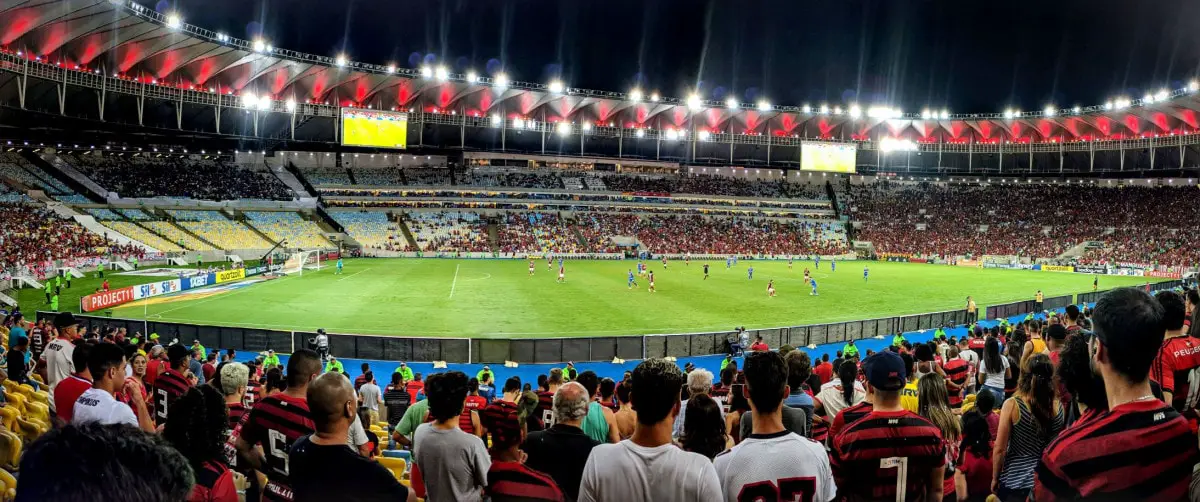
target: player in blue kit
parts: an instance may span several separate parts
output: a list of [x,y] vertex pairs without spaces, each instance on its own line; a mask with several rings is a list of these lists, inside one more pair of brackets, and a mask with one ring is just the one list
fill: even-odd
[[753,278],[753,270],[754,272],[753,266],[749,266],[747,270],[748,274],[748,280],[752,280]]
[[819,269],[820,260],[820,256],[818,255],[814,257],[814,269]]
[[637,285],[633,271],[631,268],[628,272],[627,281],[627,285],[630,290]]
[[339,257],[336,264],[336,274],[342,274],[343,272],[343,261],[341,257]]
[[868,267],[864,267],[863,276],[865,282],[868,281],[868,277],[869,269]]
[[810,294],[812,296],[818,296],[817,283],[813,278],[810,282],[812,290]]
[[726,262],[726,266],[727,270],[731,268],[732,264],[732,259],[731,257],[727,257]]
[[831,259],[831,271],[836,271],[836,259]]

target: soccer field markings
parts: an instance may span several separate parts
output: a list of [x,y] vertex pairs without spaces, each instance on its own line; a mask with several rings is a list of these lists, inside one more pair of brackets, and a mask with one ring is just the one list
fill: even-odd
[[346,276],[338,280],[338,282],[340,282],[353,277],[369,270],[371,269],[367,268],[355,273],[348,276]]
[[[201,305],[220,299],[225,299],[252,289],[249,287],[244,287],[240,289],[226,294],[215,295],[211,298],[198,301],[199,302],[183,302],[184,304],[178,307],[173,308],[158,312],[155,314],[146,316],[147,320],[154,316],[158,316],[158,320],[165,320],[163,314],[176,311],[182,309]],[[275,280],[276,282],[285,280],[296,276],[287,276]]]
[[454,295],[458,278],[459,271],[460,269],[460,265],[456,264],[456,267],[453,281],[452,282],[452,287],[450,291],[449,298],[447,299],[452,299]]
[[492,278],[492,274],[488,273],[484,273],[484,275],[480,277],[468,278],[461,279],[465,282],[477,281],[490,279]]

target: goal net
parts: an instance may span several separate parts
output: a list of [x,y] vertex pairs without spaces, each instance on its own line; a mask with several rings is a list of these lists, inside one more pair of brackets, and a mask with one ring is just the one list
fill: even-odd
[[280,272],[284,274],[297,274],[302,275],[305,269],[312,270],[320,270],[322,267],[320,260],[320,251],[316,250],[310,251],[301,251],[290,254],[284,264]]

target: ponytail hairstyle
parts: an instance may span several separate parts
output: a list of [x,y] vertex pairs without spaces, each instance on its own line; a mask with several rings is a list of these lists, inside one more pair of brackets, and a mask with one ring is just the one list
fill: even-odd
[[999,341],[994,337],[989,336],[986,340],[985,345],[983,360],[990,372],[998,372],[1003,373],[1004,368],[999,348]]
[[841,382],[843,397],[847,407],[854,404],[853,398],[855,391],[855,385],[858,375],[858,365],[852,362],[841,364],[838,369],[838,376]]
[[957,464],[961,466],[965,463],[965,457],[968,451],[978,457],[991,458],[991,440],[990,431],[985,417],[977,413],[965,413],[962,417],[962,436],[961,447]]
[[1056,389],[1054,381],[1054,367],[1048,356],[1044,354],[1035,354],[1026,361],[1018,383],[1018,392],[1028,400],[1035,419],[1035,425],[1040,436],[1047,437],[1051,434],[1055,414],[1054,407],[1056,399]]

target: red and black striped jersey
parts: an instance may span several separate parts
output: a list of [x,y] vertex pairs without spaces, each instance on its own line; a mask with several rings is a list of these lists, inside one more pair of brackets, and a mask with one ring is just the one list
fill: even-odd
[[898,485],[905,490],[903,500],[927,500],[931,490],[941,486],[942,480],[937,479],[937,486],[931,486],[931,472],[946,465],[945,446],[939,429],[925,418],[905,410],[884,412],[874,411],[847,426],[834,440],[831,465],[840,496],[849,501],[868,500],[897,500]]
[[1047,447],[1035,472],[1034,496],[1038,502],[1089,499],[1120,500],[1187,500],[1193,467],[1200,459],[1196,438],[1184,418],[1171,407],[1158,400],[1152,399],[1127,403],[1079,422],[1063,432]]
[[480,411],[480,423],[492,437],[493,444],[507,444],[515,437],[519,438],[520,430],[515,426],[518,422],[518,409],[514,403],[502,400],[497,400]]
[[[970,376],[969,371],[969,362],[960,358],[956,358],[946,362],[942,367],[948,380],[961,387],[965,386]],[[963,401],[963,393],[961,388],[958,392],[952,391],[949,392],[949,403],[951,407],[956,409],[961,408]]]
[[169,407],[175,400],[187,392],[191,386],[191,382],[183,375],[174,369],[168,368],[158,376],[154,384],[154,401],[155,417],[157,424],[161,426],[167,422]]
[[853,423],[869,414],[873,409],[873,403],[864,401],[854,405],[843,409],[836,415],[830,426],[829,437],[834,438],[844,430],[845,426]]
[[236,429],[242,418],[248,411],[244,404],[240,402],[236,403],[227,403],[228,423],[230,432]]
[[257,379],[251,378],[248,382],[243,399],[243,403],[248,409],[253,407],[261,392],[262,384]]
[[538,400],[538,405],[536,409],[537,416],[541,419],[547,428],[548,428],[554,425],[553,407],[553,399],[554,393],[549,391],[542,392],[537,392]]
[[280,393],[263,398],[255,405],[246,417],[239,432],[240,438],[252,445],[262,444],[266,462],[264,471],[270,479],[263,493],[264,500],[289,500],[293,499],[288,476],[288,452],[293,443],[299,439],[312,433],[315,426],[311,419],[307,399],[297,398]]
[[1188,383],[1194,379],[1200,378],[1200,340],[1186,336],[1165,339],[1151,368],[1150,379],[1160,384],[1162,391],[1172,393],[1172,400],[1170,404],[1180,411],[1195,409],[1200,399],[1200,389]]
[[506,502],[510,501],[533,502],[553,501],[558,502],[565,500],[563,493],[552,478],[547,475],[529,468],[519,462],[497,462],[492,463],[487,475],[487,483],[486,494],[493,502]]

